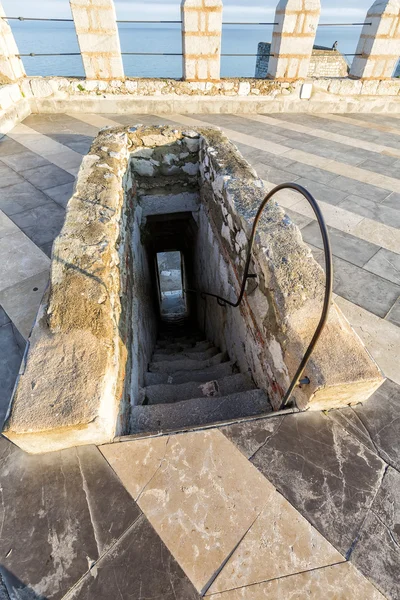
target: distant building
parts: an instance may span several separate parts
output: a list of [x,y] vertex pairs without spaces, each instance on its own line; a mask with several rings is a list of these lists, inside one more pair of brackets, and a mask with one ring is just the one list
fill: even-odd
[[[308,73],[308,77],[347,77],[349,66],[344,56],[338,51],[336,47],[331,48],[322,46],[314,45]],[[259,42],[258,47],[255,74],[255,78],[265,78],[268,70],[269,56],[271,49],[271,43]]]

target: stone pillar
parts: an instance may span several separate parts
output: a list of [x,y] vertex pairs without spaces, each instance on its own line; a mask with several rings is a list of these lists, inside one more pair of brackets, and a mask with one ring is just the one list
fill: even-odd
[[312,52],[321,9],[320,0],[279,0],[275,15],[275,23],[272,37],[271,54],[269,61],[267,77],[282,80],[295,80],[307,77]]
[[222,11],[223,7],[222,0],[182,0],[181,6],[182,26],[183,77],[187,81],[215,81],[220,79],[220,59],[222,24]]
[[5,17],[5,13],[0,2],[0,84],[13,82],[26,75],[22,61],[18,56],[18,49],[11,29],[7,21],[2,17]]
[[376,0],[367,13],[367,17],[360,36],[356,51],[357,56],[354,57],[349,75],[354,78],[371,79],[386,79],[392,77],[400,54],[400,0]]
[[87,79],[100,79],[107,80],[124,78],[124,73],[114,2],[113,0],[69,0],[83,62],[85,73]]

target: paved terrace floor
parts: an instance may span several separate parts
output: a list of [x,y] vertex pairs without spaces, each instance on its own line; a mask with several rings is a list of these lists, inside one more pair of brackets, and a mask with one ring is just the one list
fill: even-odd
[[[162,123],[221,126],[269,185],[294,180],[309,189],[319,201],[329,226],[334,256],[336,300],[389,379],[366,405],[325,413],[304,413],[194,433],[94,447],[84,447],[41,456],[28,456],[0,437],[0,573],[0,597],[16,599],[134,599],[193,600],[205,594],[214,600],[309,599],[400,599],[400,118],[377,115],[262,115],[241,117],[224,115],[159,116],[74,114],[30,116],[0,141],[0,417],[4,417],[25,343],[48,278],[52,242],[60,230],[79,164],[100,127],[117,124]],[[284,205],[320,261],[321,243],[315,219],[299,196]]]

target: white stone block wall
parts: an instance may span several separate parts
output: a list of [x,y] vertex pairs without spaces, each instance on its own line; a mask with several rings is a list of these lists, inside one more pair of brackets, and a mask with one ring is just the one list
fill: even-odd
[[392,77],[400,54],[400,0],[376,0],[367,13],[366,20],[362,30],[350,71],[350,77],[366,79],[386,79]]
[[70,4],[85,72],[87,79],[98,79],[107,80],[124,78],[124,73],[114,1],[110,0],[70,0]]
[[286,80],[295,80],[307,77],[310,61],[321,9],[320,0],[279,0],[275,15],[275,24],[272,37],[271,54],[269,61],[267,77]]
[[216,81],[220,79],[220,60],[222,25],[222,0],[182,0],[181,6],[182,24],[183,79],[190,81]]
[[0,84],[16,81],[20,78],[25,76],[25,71],[22,61],[18,56],[18,49],[11,29],[8,23],[4,18],[6,14],[0,2]]

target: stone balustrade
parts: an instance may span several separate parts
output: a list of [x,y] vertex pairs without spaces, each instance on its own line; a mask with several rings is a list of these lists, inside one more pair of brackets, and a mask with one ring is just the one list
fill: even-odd
[[[310,64],[321,7],[321,0],[280,0],[277,6],[269,60],[267,78],[288,82],[302,81],[310,76]],[[84,67],[86,79],[90,81],[120,82],[125,79],[115,9],[114,0],[69,0]],[[181,7],[182,35],[183,80],[190,82],[218,82],[220,77],[223,0],[182,0]],[[400,52],[400,0],[376,0],[367,13],[349,76],[354,79],[383,80],[392,78]],[[14,82],[24,77],[25,73],[12,32],[8,24],[0,1],[0,84]],[[311,75],[315,77],[319,74],[312,71]]]

